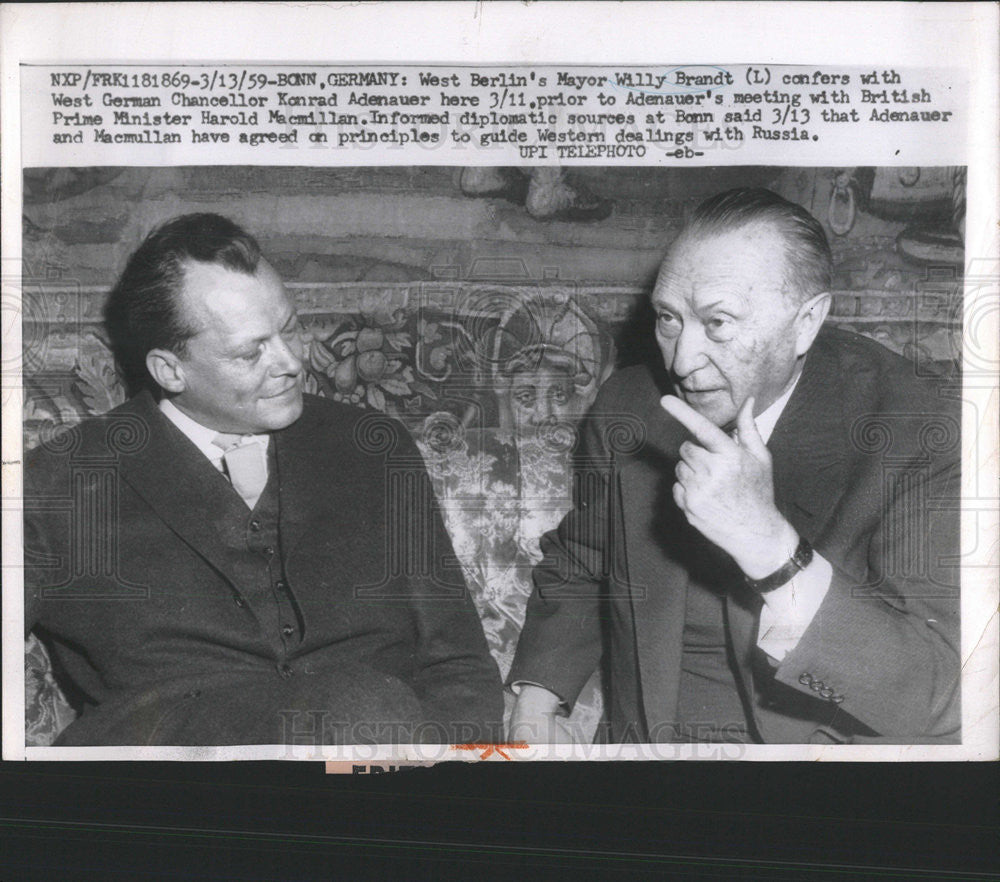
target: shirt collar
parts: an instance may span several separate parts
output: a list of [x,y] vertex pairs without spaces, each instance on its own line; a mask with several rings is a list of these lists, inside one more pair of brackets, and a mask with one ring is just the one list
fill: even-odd
[[766,444],[773,432],[780,417],[783,412],[801,377],[801,369],[785,392],[764,411],[755,418],[755,423],[762,440]]
[[[223,450],[213,443],[219,432],[201,424],[190,417],[174,405],[170,399],[163,397],[158,403],[159,410],[212,462],[219,462],[223,456]],[[255,435],[243,435],[245,440],[241,441],[241,446],[251,440],[261,442],[266,450],[270,438],[269,434]]]

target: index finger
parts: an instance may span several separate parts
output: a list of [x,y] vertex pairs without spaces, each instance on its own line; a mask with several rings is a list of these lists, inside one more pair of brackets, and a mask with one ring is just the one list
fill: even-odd
[[660,400],[661,407],[683,425],[701,445],[711,452],[720,452],[734,443],[729,436],[705,417],[696,411],[680,398],[672,395],[665,395]]

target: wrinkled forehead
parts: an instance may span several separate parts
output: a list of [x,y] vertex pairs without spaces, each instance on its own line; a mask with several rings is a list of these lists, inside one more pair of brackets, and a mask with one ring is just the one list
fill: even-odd
[[703,305],[721,298],[756,301],[782,295],[785,285],[786,244],[779,232],[764,224],[752,224],[732,230],[713,232],[693,230],[683,232],[672,245],[661,266],[653,292],[653,303],[684,301],[691,305]]

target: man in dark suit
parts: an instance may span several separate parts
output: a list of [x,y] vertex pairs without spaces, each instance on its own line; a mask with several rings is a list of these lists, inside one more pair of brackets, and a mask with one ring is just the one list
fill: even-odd
[[511,738],[568,740],[561,718],[603,656],[609,675],[608,739],[615,741],[721,741],[759,743],[953,742],[959,740],[959,610],[958,583],[959,416],[956,404],[919,379],[912,364],[865,338],[823,327],[830,303],[830,250],[821,227],[806,211],[766,190],[734,190],[703,202],[664,260],[652,297],[662,365],[624,369],[605,384],[581,430],[577,505],[546,539],[509,683],[518,693]]
[[122,364],[130,375],[144,375],[148,388],[120,407],[49,440],[25,462],[25,628],[38,630],[83,704],[83,713],[61,734],[59,745],[175,745],[496,741],[502,710],[501,682],[437,510],[422,462],[406,431],[386,418],[304,394],[303,350],[297,316],[279,278],[246,232],[217,214],[179,216],[153,232],[132,256],[109,299],[106,318]]

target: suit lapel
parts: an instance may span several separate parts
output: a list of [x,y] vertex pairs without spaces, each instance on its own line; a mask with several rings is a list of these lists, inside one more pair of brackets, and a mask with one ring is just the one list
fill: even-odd
[[[843,492],[846,465],[843,418],[838,405],[840,399],[834,386],[841,381],[834,357],[821,335],[809,354],[799,383],[780,418],[767,445],[772,454],[776,505],[799,534],[815,546],[822,535]],[[735,658],[748,695],[754,696],[751,657],[757,638],[759,601],[745,590],[738,589],[727,593],[726,604],[727,623]]]
[[[303,415],[292,426],[271,435],[276,447],[276,458],[279,478],[281,547],[286,563],[304,534],[308,523],[324,510],[337,507],[336,495],[338,484],[323,474],[316,456],[317,446],[326,442],[318,427],[315,413],[307,402]],[[346,511],[350,511],[350,501],[340,503]]]
[[150,506],[165,524],[234,585],[236,580],[233,564],[216,526],[221,523],[239,500],[226,479],[207,459],[160,411],[149,393],[145,392],[136,397],[128,406],[148,427],[148,442],[137,453],[120,457],[120,475]]
[[622,461],[619,473],[621,497],[618,502],[623,513],[628,582],[643,705],[648,729],[671,721],[677,705],[688,577],[687,571],[667,553],[670,534],[680,526],[669,519],[675,508],[672,502],[671,489],[678,445],[683,438],[679,425],[672,423],[658,405],[644,416],[648,440],[639,454]]
[[835,358],[821,337],[809,353],[800,382],[776,426],[768,445],[773,457],[776,502],[782,513],[801,535],[813,543],[820,537],[844,489],[846,466],[845,433],[836,386],[844,380],[839,374]]
[[[160,411],[151,395],[144,392],[127,405],[149,428],[148,443],[136,454],[120,457],[121,476],[155,511],[166,524],[233,584],[237,582],[235,567],[216,525],[233,513],[234,506],[244,514],[243,504],[224,476],[218,472],[204,456]],[[315,415],[308,407],[302,417],[287,429],[272,433],[279,480],[281,545],[286,559],[302,537],[308,523],[320,512],[340,506],[349,508],[350,500],[335,500],[337,485],[317,473],[315,451],[318,440]]]

